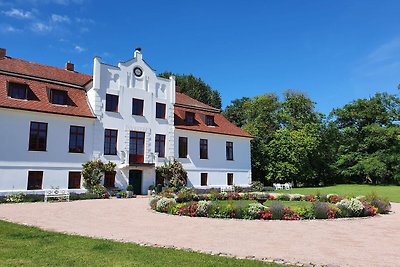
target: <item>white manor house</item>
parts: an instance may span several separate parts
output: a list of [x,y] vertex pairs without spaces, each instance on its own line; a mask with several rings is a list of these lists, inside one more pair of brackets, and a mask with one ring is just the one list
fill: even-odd
[[93,76],[76,72],[72,63],[68,62],[62,69],[6,56],[6,49],[2,48],[0,52],[0,195],[8,194],[12,192],[22,192],[30,194],[42,194],[43,190],[55,187],[66,189],[76,193],[84,192],[81,175],[82,163],[94,159],[100,159],[105,162],[111,161],[117,164],[116,172],[106,173],[102,182],[106,188],[126,189],[127,185],[132,184],[136,194],[144,194],[150,185],[156,184],[155,166],[163,165],[165,161],[176,159],[181,162],[188,175],[188,185],[198,188],[223,187],[230,185],[248,186],[251,182],[250,140],[252,136],[231,123],[216,109],[180,93],[173,76],[168,79],[157,77],[156,73],[142,58],[141,49],[135,49],[134,58],[114,66],[103,63],[99,57],[94,57]]

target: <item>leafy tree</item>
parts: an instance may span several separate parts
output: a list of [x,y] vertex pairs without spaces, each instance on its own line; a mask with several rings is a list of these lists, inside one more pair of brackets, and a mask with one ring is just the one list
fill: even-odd
[[213,89],[200,78],[193,76],[192,74],[186,75],[175,74],[170,72],[164,72],[159,75],[160,77],[169,78],[172,74],[176,79],[176,85],[181,88],[181,92],[199,101],[209,105],[218,109],[221,109],[222,103],[221,97],[218,91]]
[[98,194],[100,195],[105,192],[105,188],[101,185],[101,180],[104,175],[105,172],[110,171],[114,171],[116,166],[116,164],[112,162],[105,163],[98,159],[99,160],[94,160],[88,161],[82,164],[82,173],[84,184],[84,186],[89,192]]
[[161,179],[164,180],[164,184],[170,187],[174,187],[178,190],[183,187],[186,186],[187,182],[187,173],[183,168],[182,164],[178,161],[176,160],[172,160],[174,161],[169,161],[164,163],[164,165],[157,167],[156,168],[156,174],[158,179],[157,180]]
[[331,114],[336,117],[335,122],[342,135],[341,143],[338,150],[339,154],[338,159],[335,164],[339,174],[343,176],[346,182],[392,183],[400,180],[400,127],[399,123],[400,119],[400,99],[394,95],[390,95],[385,93],[378,93],[368,99],[359,99],[350,103],[339,109],[335,109]]
[[223,114],[230,122],[234,123],[237,127],[242,127],[246,124],[247,118],[245,110],[248,105],[250,98],[246,97],[241,98],[233,100],[230,105],[227,106],[223,112]]

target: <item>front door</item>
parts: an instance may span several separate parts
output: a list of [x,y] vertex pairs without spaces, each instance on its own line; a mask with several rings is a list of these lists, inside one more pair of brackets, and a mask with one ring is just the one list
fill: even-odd
[[142,171],[140,170],[130,170],[129,173],[129,184],[133,186],[134,190],[134,194],[139,195],[143,194],[142,193],[142,189],[141,191],[142,185]]
[[139,163],[143,163],[144,161],[144,151],[145,133],[143,132],[131,131],[130,134],[129,156],[129,162],[130,164]]

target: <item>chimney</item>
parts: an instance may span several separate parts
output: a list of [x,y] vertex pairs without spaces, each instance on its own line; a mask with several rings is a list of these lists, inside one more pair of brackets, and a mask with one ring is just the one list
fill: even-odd
[[134,58],[138,59],[142,59],[142,56],[141,49],[139,46],[137,49],[136,47],[134,54]]
[[0,48],[0,59],[4,58],[6,55],[6,49],[4,48]]
[[69,61],[65,64],[65,70],[72,71],[74,71],[74,64]]

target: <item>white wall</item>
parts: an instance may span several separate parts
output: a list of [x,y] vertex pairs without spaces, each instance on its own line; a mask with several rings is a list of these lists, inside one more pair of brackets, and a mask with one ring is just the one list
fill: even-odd
[[[208,187],[227,186],[227,173],[233,173],[235,185],[248,186],[251,182],[251,169],[250,146],[250,139],[248,138],[225,135],[191,131],[179,129],[175,129],[175,158],[181,162],[184,168],[188,173],[188,184],[195,187],[200,187],[200,177],[201,173],[208,173]],[[188,158],[179,158],[179,137],[188,137]],[[208,159],[200,159],[200,139],[208,139]],[[233,142],[234,160],[226,160],[226,141]]]
[[[155,71],[150,68],[142,59],[141,53],[136,51],[133,59],[126,62],[119,63],[117,67],[101,63],[101,58],[94,58],[94,67],[93,86],[88,92],[89,103],[98,119],[95,126],[94,151],[102,160],[115,162],[120,170],[124,173],[129,173],[128,169],[134,167],[129,167],[129,135],[130,131],[136,131],[145,132],[145,145],[144,162],[157,165],[162,163],[166,158],[174,156],[174,127],[175,81],[173,77],[166,79],[157,77]],[[104,155],[104,129],[118,129],[117,155]],[[166,136],[165,158],[161,158],[157,159],[155,155],[155,144],[154,142],[156,134],[161,134]],[[106,105],[106,94],[118,95],[119,99],[118,112],[111,112],[105,111]],[[147,191],[148,185],[155,183],[154,166],[150,174],[148,170],[149,166],[143,166],[139,169],[143,170],[143,185]],[[143,116],[132,115],[132,98],[136,98],[144,100],[144,109]],[[162,103],[166,104],[166,119],[156,119],[156,102]],[[122,174],[117,176],[116,186],[119,186],[124,189],[129,179]],[[135,77],[133,70],[137,67],[141,68],[144,74],[140,77]],[[151,180],[148,176],[152,176]]]
[[[2,131],[0,131],[0,193],[10,189],[17,190],[27,190],[28,171],[33,170],[44,171],[43,178],[43,189],[47,189],[52,187],[68,188],[68,171],[81,171],[81,164],[92,158],[92,143],[94,119],[25,111],[0,108],[0,122],[2,126]],[[47,142],[47,151],[28,151],[29,142],[30,124],[31,121],[42,122],[48,123]],[[85,134],[84,153],[69,153],[69,134],[71,125],[80,126],[85,127]]]

